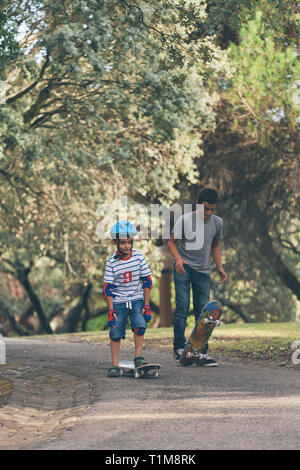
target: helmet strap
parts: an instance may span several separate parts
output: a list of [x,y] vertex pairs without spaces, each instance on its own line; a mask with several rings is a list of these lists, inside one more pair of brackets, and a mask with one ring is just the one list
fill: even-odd
[[[117,253],[116,253],[118,257],[122,256],[121,257],[125,254],[121,251],[123,250],[120,250],[119,243],[120,241],[118,237],[116,241],[117,245]],[[133,247],[133,239],[131,239],[131,251]]]

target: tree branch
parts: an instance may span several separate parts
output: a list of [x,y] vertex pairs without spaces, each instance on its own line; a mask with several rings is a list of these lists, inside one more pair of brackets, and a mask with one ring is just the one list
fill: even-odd
[[10,313],[6,305],[3,304],[3,302],[0,302],[0,312],[3,316],[7,317],[13,330],[18,334],[21,336],[29,336],[33,334],[27,329],[18,323],[15,317],[12,313]]
[[150,30],[152,30],[160,35],[164,42],[166,39],[166,35],[152,26],[147,25],[144,20],[144,15],[142,10],[138,5],[134,4],[130,4],[125,0],[120,0],[121,4],[129,9],[137,9],[139,14],[139,20],[140,24],[147,28],[148,32]]
[[47,55],[46,60],[42,68],[39,76],[37,80],[36,80],[30,85],[20,92],[15,95],[12,96],[7,98],[6,100],[6,104],[10,104],[14,102],[26,94],[38,85],[40,82],[49,63],[49,56],[47,52]]

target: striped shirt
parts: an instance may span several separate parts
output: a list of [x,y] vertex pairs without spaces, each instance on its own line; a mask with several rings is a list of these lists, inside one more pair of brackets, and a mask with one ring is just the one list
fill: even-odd
[[151,275],[151,272],[145,259],[142,253],[134,249],[133,249],[130,256],[125,259],[121,259],[114,253],[107,259],[104,278],[104,283],[113,285],[112,293],[114,303],[125,302],[135,300],[144,299],[142,286],[140,281],[142,277],[146,277]]

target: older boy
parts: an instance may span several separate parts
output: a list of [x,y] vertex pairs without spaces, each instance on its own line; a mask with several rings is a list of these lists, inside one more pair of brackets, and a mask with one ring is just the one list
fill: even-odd
[[[212,213],[215,211],[218,200],[218,194],[212,189],[206,189],[202,190],[198,198],[198,204],[204,204],[204,242],[201,249],[188,249],[190,239],[185,238],[186,232],[182,228],[187,226],[195,228],[197,220],[200,216],[200,210],[182,215],[175,224],[171,238],[168,243],[169,249],[174,258],[174,277],[176,300],[176,307],[173,320],[174,334],[173,346],[174,350],[174,359],[179,359],[185,344],[185,336],[186,320],[188,315],[190,303],[190,287],[192,286],[194,313],[196,322],[205,305],[209,302],[210,296],[210,277],[212,268],[210,262],[210,253],[215,262],[222,284],[227,280],[227,275],[223,269],[220,242],[222,235],[223,220]],[[198,361],[198,365],[209,366],[218,366],[217,362],[207,355],[208,345],[202,352],[206,357]],[[177,249],[176,238],[181,238]]]

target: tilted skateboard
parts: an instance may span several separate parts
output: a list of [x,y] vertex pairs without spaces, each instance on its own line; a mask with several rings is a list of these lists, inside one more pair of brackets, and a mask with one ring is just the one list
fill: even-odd
[[159,364],[155,364],[151,363],[137,367],[135,367],[134,362],[135,361],[120,361],[119,365],[121,373],[121,375],[126,376],[128,376],[138,378],[158,378],[158,370],[159,370],[161,366]]
[[210,337],[215,327],[220,325],[219,319],[222,313],[222,306],[219,301],[214,300],[207,303],[203,309],[184,348],[184,349],[179,361],[181,365],[186,366],[190,365],[196,362],[204,356],[201,351],[207,344]]

